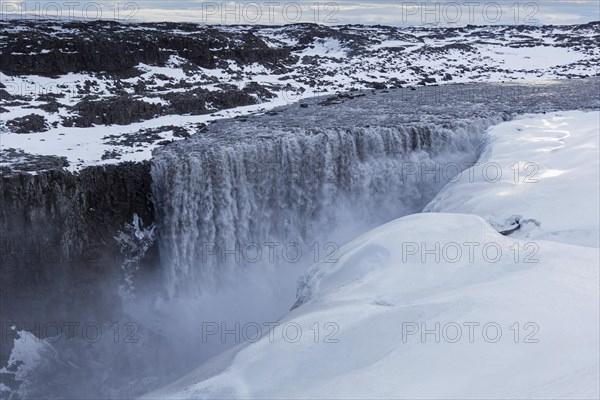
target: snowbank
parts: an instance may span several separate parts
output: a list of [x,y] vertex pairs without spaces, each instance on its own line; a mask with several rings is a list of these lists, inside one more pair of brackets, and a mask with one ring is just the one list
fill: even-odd
[[[498,162],[504,168],[518,161],[539,163],[538,184],[513,184],[507,176],[492,185],[477,179],[450,184],[430,205],[427,211],[449,211],[457,213],[426,213],[405,217],[377,228],[342,248],[335,261],[314,266],[301,282],[297,307],[284,316],[277,326],[257,340],[241,328],[240,345],[211,360],[179,381],[144,398],[563,398],[597,398],[599,394],[599,251],[592,239],[598,235],[598,113],[566,112],[549,115],[527,116],[491,129],[489,147],[481,162]],[[518,213],[541,222],[540,228],[531,222],[511,236],[503,236],[479,215],[498,221]]]
[[500,226],[511,225],[514,216],[520,216],[525,222],[520,230],[511,236],[527,239],[543,239],[595,247],[599,247],[600,201],[599,161],[600,136],[599,132],[600,112],[569,111],[542,115],[526,115],[489,129],[489,144],[488,149],[473,168],[460,174],[451,184],[447,185],[427,207],[424,211],[439,212],[466,213],[478,215]]

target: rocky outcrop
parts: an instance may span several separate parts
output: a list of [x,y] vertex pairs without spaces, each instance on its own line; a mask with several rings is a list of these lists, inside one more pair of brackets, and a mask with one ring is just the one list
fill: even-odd
[[210,104],[218,109],[226,109],[255,104],[257,100],[249,94],[248,90],[244,91],[233,89],[216,92],[211,92],[204,89],[197,88],[183,93],[167,93],[163,97],[171,103],[167,108],[166,113],[171,114],[189,114],[193,115],[204,114],[210,112],[209,108],[206,104]]
[[161,114],[162,108],[161,104],[156,104],[134,99],[128,96],[117,97],[100,100],[85,99],[77,104],[73,109],[79,116],[64,119],[64,126],[68,126],[89,127],[95,124],[108,125],[112,124],[125,125],[146,120]]
[[[172,54],[178,56],[199,67],[214,68],[219,59],[226,58],[238,61],[243,64],[258,62],[268,64],[276,64],[290,55],[290,48],[272,49],[263,40],[249,32],[232,35],[227,35],[217,29],[208,28],[198,31],[198,26],[193,24],[142,24],[147,30],[130,30],[123,25],[111,21],[71,22],[68,27],[80,33],[76,35],[67,34],[68,41],[52,30],[40,30],[37,23],[27,21],[22,23],[32,28],[26,32],[21,31],[8,34],[1,49],[0,70],[8,74],[28,74],[48,76],[62,75],[71,72],[102,72],[117,76],[128,76],[137,73],[132,69],[140,63],[151,65],[164,65]],[[180,31],[186,29],[196,34],[175,35],[171,33],[174,29]],[[219,51],[210,50],[215,48]]]
[[46,120],[43,116],[36,114],[31,114],[23,117],[16,118],[9,121],[6,124],[13,132],[21,134],[36,132],[43,132],[48,130],[49,126]]

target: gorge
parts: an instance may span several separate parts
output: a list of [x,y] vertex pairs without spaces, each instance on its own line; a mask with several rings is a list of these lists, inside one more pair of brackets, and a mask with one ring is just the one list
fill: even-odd
[[[129,397],[143,394],[182,374],[214,354],[236,344],[235,340],[205,343],[199,339],[199,321],[272,322],[294,305],[297,278],[313,263],[335,255],[337,248],[369,229],[408,214],[419,213],[446,184],[477,161],[486,144],[486,129],[521,114],[598,108],[599,78],[517,83],[481,83],[360,91],[308,99],[261,114],[214,122],[188,138],[156,148],[150,161],[91,166],[74,173],[57,166],[27,173],[6,171],[2,176],[2,295],[3,337],[27,337],[46,349],[37,367],[25,371],[14,365],[3,373],[3,380],[32,397],[57,393],[74,397]],[[105,334],[92,345],[85,339],[47,341],[58,332],[47,327],[75,321],[95,322]],[[113,344],[114,323],[129,327],[138,341]],[[87,349],[90,345],[115,368],[101,372]],[[281,253],[291,244],[302,253]],[[3,340],[3,357],[14,344]],[[62,371],[48,381],[49,370]],[[321,252],[315,258],[315,243]]]

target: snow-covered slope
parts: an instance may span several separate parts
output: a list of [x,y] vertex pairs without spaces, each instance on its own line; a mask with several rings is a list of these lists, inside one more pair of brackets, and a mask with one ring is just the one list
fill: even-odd
[[92,165],[149,159],[153,148],[173,140],[178,140],[197,132],[207,122],[268,109],[318,95],[359,89],[375,89],[454,82],[537,80],[596,76],[600,56],[597,44],[600,34],[600,23],[568,26],[471,26],[456,28],[416,27],[400,29],[395,27],[351,25],[330,27],[306,24],[276,27],[232,26],[207,26],[169,23],[132,25],[103,22],[62,22],[0,21],[0,130],[3,149],[23,150],[25,154],[62,156],[73,170]]
[[598,151],[600,141],[599,128],[600,121],[597,113],[575,112],[554,113],[543,117],[536,115],[524,115],[515,120],[498,125],[489,131],[488,136],[490,143],[489,150],[483,154],[477,165],[455,178],[453,183],[447,185],[425,209],[427,211],[477,214],[503,229],[511,229],[520,221],[521,228],[511,236],[532,240],[542,239],[595,247],[599,246],[599,225],[600,183],[598,175],[600,161]]
[[[503,180],[490,186],[479,181],[465,190],[465,182],[451,184],[427,207],[431,211],[458,211],[462,213],[424,213],[401,218],[369,232],[342,248],[338,263],[324,263],[314,266],[300,283],[296,307],[279,321],[280,325],[254,343],[243,343],[213,359],[176,383],[145,396],[150,399],[169,398],[599,398],[599,264],[598,237],[597,203],[598,193],[598,128],[599,112],[564,112],[545,115],[532,115],[493,128],[483,161],[503,165],[511,159],[540,163],[539,183],[523,186]],[[504,237],[477,213],[498,220],[510,213],[539,220],[541,227]],[[568,184],[559,193],[557,179]],[[564,210],[566,200],[571,202],[568,210]]]

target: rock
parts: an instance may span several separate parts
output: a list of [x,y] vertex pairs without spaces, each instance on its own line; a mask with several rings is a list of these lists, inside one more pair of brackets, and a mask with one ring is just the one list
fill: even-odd
[[49,130],[49,126],[45,118],[38,114],[32,114],[17,118],[7,121],[6,125],[11,131],[15,133],[24,134],[36,132],[43,132]]
[[[120,309],[118,290],[123,259],[115,237],[123,227],[132,221],[134,213],[139,216],[144,226],[150,226],[154,220],[154,207],[149,195],[151,191],[150,164],[146,162],[90,167],[74,175],[57,164],[55,169],[39,172],[34,175],[27,173],[2,173],[0,207],[3,211],[0,221],[0,291],[2,295],[0,310],[3,322],[14,321],[28,326],[63,321],[79,321],[85,316],[85,321],[98,321],[115,316],[104,314]],[[158,250],[153,246],[146,255],[142,275],[153,272],[158,259]],[[5,352],[3,347],[2,358],[9,355]]]
[[380,90],[387,89],[387,85],[385,83],[377,82],[371,82],[370,85],[373,88],[377,90]]
[[63,118],[63,126],[89,127],[95,124],[102,125],[109,125],[114,124],[121,125],[125,125],[149,119],[162,114],[163,106],[160,104],[151,103],[136,99],[130,96],[120,96],[118,97],[96,100],[92,97],[85,98],[72,108],[79,116]]
[[426,77],[422,79],[418,83],[418,85],[425,86],[428,84],[433,84],[437,82],[435,78],[431,77]]
[[44,104],[39,107],[40,109],[50,113],[57,113],[59,110],[60,104],[54,99],[52,99],[52,100]]
[[0,167],[0,171],[6,176],[12,175],[16,172],[35,172],[47,170],[60,170],[69,166],[68,160],[64,157],[41,155],[36,155],[25,153],[23,150],[10,148],[3,148],[0,161],[7,166]]
[[13,96],[5,90],[4,89],[0,89],[0,100],[13,100],[14,98],[14,96]]
[[[141,63],[149,65],[165,65],[173,54],[189,61],[191,70],[198,67],[213,69],[220,58],[230,58],[241,64],[251,64],[256,62],[266,65],[276,65],[291,55],[290,48],[270,48],[262,39],[250,32],[228,35],[215,28],[200,28],[196,25],[188,34],[182,35],[173,34],[173,30],[181,30],[183,24],[147,24],[146,27],[152,29],[151,34],[147,31],[122,29],[121,24],[111,21],[70,22],[69,28],[78,32],[76,35],[65,33],[57,35],[50,30],[40,29],[35,21],[19,21],[26,27],[25,31],[8,31],[3,40],[5,44],[0,50],[0,70],[8,74],[53,76],[66,74],[70,72],[97,72],[115,77],[126,78],[140,75],[140,71],[135,68]],[[47,22],[48,27],[59,23]],[[53,49],[49,52],[42,52],[46,49]]]
[[121,153],[115,150],[110,151],[108,150],[104,152],[104,153],[101,157],[102,160],[113,159],[120,159],[121,157]]

